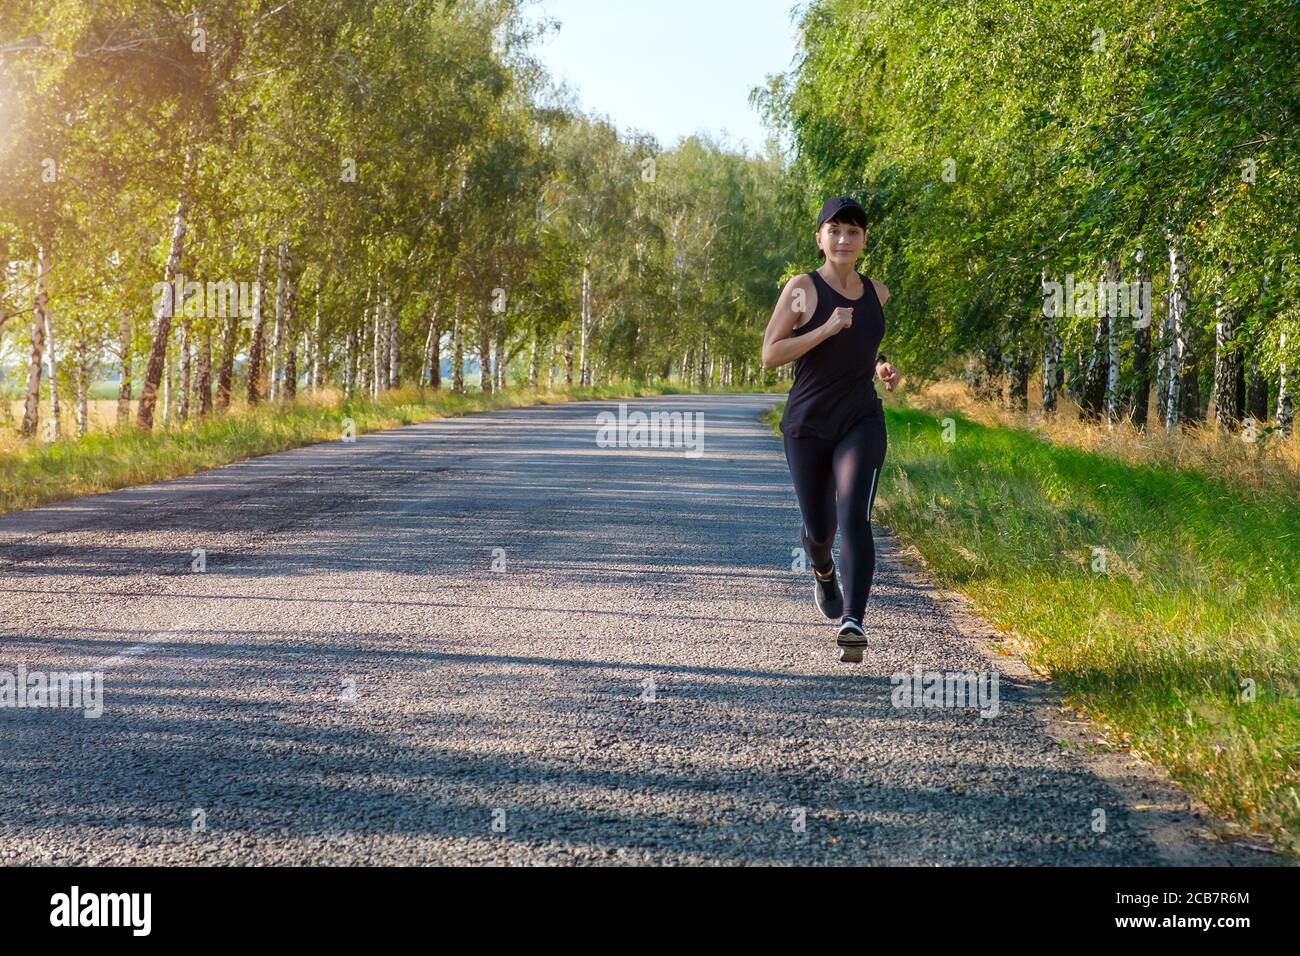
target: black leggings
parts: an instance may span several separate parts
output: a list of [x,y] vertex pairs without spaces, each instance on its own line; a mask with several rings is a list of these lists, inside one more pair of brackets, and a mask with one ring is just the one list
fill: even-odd
[[841,530],[841,569],[845,600],[844,616],[863,617],[875,569],[875,551],[871,527],[871,511],[887,446],[884,418],[870,417],[857,422],[839,441],[784,436],[785,452],[804,524],[801,534],[804,549],[815,570],[825,571],[832,563],[831,551],[837,525]]

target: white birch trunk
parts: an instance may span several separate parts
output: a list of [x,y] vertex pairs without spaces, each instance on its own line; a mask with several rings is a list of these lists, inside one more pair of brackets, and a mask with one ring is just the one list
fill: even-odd
[[88,396],[89,374],[89,345],[84,335],[79,335],[77,341],[75,367],[76,371],[75,378],[76,405],[75,412],[76,429],[78,437],[84,436],[88,428]]
[[179,358],[179,387],[177,420],[181,423],[188,421],[192,374],[191,361],[191,350],[192,326],[190,318],[184,311],[183,307],[181,322],[181,336]]
[[39,417],[39,390],[42,368],[48,298],[47,281],[49,270],[49,249],[43,244],[38,251],[33,316],[31,331],[31,352],[27,372],[24,414],[21,430],[22,436],[31,437],[36,433]]
[[297,313],[297,289],[291,256],[287,255],[287,271],[285,283],[285,302],[284,343],[285,353],[280,395],[282,399],[293,400],[296,396],[298,377],[298,370],[297,366],[299,337]]
[[351,394],[353,383],[353,363],[355,355],[355,334],[354,330],[349,330],[344,337],[343,372],[343,391],[345,399]]
[[137,426],[145,431],[152,428],[158,385],[163,372],[173,319],[176,314],[175,285],[184,248],[188,202],[188,185],[194,162],[194,150],[191,146],[187,151],[180,198],[176,208],[168,258],[164,271],[164,290],[157,307],[156,324],[152,346],[143,381],[141,398],[137,410]]
[[283,344],[286,297],[287,243],[282,238],[277,247],[277,284],[274,311],[274,325],[271,354],[271,370],[269,390],[269,398],[274,401],[281,396],[280,378],[282,373],[282,362],[281,353]]
[[1234,428],[1240,420],[1240,410],[1237,406],[1237,386],[1239,354],[1231,349],[1236,336],[1236,312],[1225,299],[1222,280],[1216,292],[1215,355],[1214,378],[1212,385],[1211,402],[1214,407],[1214,419],[1217,424]]
[[384,367],[382,351],[382,345],[384,341],[382,323],[382,281],[377,289],[372,312],[372,328],[370,333],[371,361],[370,389],[372,400],[377,401],[380,393]]
[[1062,355],[1062,341],[1057,327],[1056,304],[1047,291],[1047,270],[1043,268],[1040,275],[1040,281],[1042,288],[1045,343],[1042,358],[1042,408],[1045,413],[1055,412],[1057,408],[1060,383],[1059,377]]
[[260,385],[261,371],[263,364],[263,346],[265,335],[265,314],[263,304],[263,290],[268,250],[263,246],[259,251],[256,281],[254,285],[252,305],[252,320],[253,324],[249,355],[247,389],[247,401],[250,406],[256,405],[261,398]]
[[[1289,436],[1292,432],[1294,421],[1293,399],[1289,377],[1289,367],[1284,357],[1279,364],[1279,388],[1277,400],[1276,423],[1278,431],[1284,436]],[[1287,342],[1287,334],[1284,329],[1279,336],[1279,349],[1284,355]]]
[[580,346],[579,359],[580,379],[579,383],[581,387],[590,387],[590,376],[588,362],[588,342],[590,315],[590,282],[588,265],[584,263],[582,278],[582,297],[580,313]]
[[116,421],[119,427],[125,425],[129,419],[132,388],[131,378],[132,370],[131,347],[132,343],[130,314],[124,311],[119,319],[119,388]]
[[534,328],[531,344],[530,353],[529,376],[529,385],[530,389],[536,389],[538,385],[539,372],[538,339],[538,331]]
[[1187,288],[1186,265],[1181,252],[1181,238],[1170,235],[1169,239],[1170,285],[1168,296],[1168,328],[1169,334],[1166,363],[1166,374],[1168,378],[1168,392],[1164,418],[1167,432],[1176,431],[1180,418],[1181,380],[1186,343],[1185,338],[1185,328],[1187,304]]
[[1108,284],[1108,290],[1103,298],[1106,314],[1104,318],[1108,364],[1105,397],[1106,418],[1108,425],[1112,425],[1122,417],[1122,397],[1120,393],[1120,336],[1119,332],[1121,317],[1116,294],[1121,278],[1121,262],[1116,256],[1107,265],[1103,278]]
[[318,276],[316,287],[316,304],[311,345],[311,390],[316,393],[319,389],[320,371],[320,358],[323,345],[321,341],[322,311],[322,283]]
[[162,383],[162,424],[165,428],[170,422],[172,418],[172,368],[173,360],[169,350],[164,356]]
[[54,437],[58,437],[62,431],[62,422],[57,383],[56,339],[54,333],[52,318],[52,312],[47,306],[45,313],[46,347],[51,405],[51,416]]
[[463,305],[458,295],[455,302],[452,349],[453,355],[453,393],[462,395],[464,391],[464,378],[463,374],[464,358],[463,327]]
[[212,356],[211,329],[210,322],[205,319],[198,349],[198,354],[196,384],[196,396],[198,400],[198,415],[203,416],[209,415],[212,410],[212,399],[211,382]]
[[370,300],[368,288],[366,303],[363,312],[361,326],[357,333],[356,349],[357,359],[357,371],[355,385],[358,393],[364,397],[368,397],[371,389],[368,367],[372,347],[369,328]]
[[439,348],[438,303],[434,302],[431,311],[423,356],[420,382],[432,386],[439,376],[435,374],[435,363],[440,362]]
[[368,282],[360,326],[354,333],[354,343],[355,372],[353,380],[353,387],[363,395],[367,395],[370,388],[366,372],[367,358],[370,352],[369,329],[369,314],[372,292],[372,286]]
[[1127,406],[1136,428],[1142,431],[1146,430],[1151,388],[1151,360],[1153,333],[1152,326],[1152,304],[1150,294],[1150,274],[1143,250],[1139,249],[1136,257],[1137,267],[1134,275],[1135,291],[1129,300],[1134,303],[1133,316],[1134,340],[1133,384],[1129,391]]
[[388,341],[388,382],[389,388],[399,387],[400,383],[399,354],[399,336],[398,324],[391,314],[391,302],[386,295],[385,304],[386,322],[389,336]]
[[495,376],[495,388],[497,392],[503,391],[505,387],[506,369],[506,336],[505,313],[497,315],[496,330],[496,353]]

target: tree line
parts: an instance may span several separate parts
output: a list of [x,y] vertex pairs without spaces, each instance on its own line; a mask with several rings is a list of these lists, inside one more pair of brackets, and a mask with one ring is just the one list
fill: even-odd
[[777,278],[791,255],[787,169],[774,147],[755,157],[699,136],[665,149],[643,133],[620,134],[605,118],[584,116],[532,55],[531,45],[555,23],[527,21],[520,0],[209,0],[197,4],[151,0],[48,4],[16,0],[0,10],[0,356],[15,367],[24,400],[22,435],[85,433],[90,386],[101,377],[118,378],[117,422],[147,429],[326,388],[372,398],[406,383],[463,391],[466,365],[478,361],[483,389],[670,377],[699,386],[772,382],[757,357]]
[[1290,433],[1300,341],[1300,234],[1300,56],[1300,3],[1295,0],[960,0],[939,4],[917,0],[811,0],[801,22],[802,54],[795,70],[772,78],[759,98],[774,124],[785,126],[797,146],[791,174],[807,197],[858,193],[869,214],[867,260],[891,286],[891,350],[917,371],[934,370],[960,354],[975,391],[1026,408],[1030,378],[1037,378],[1045,412],[1067,391],[1089,418],[1145,426],[1151,416],[1166,429],[1211,420],[1229,428]]

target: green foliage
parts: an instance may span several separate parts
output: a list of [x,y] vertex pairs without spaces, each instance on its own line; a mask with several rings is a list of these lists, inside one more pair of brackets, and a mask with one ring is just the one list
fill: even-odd
[[[795,73],[775,84],[773,116],[784,118],[799,149],[794,172],[812,194],[860,191],[871,213],[867,256],[873,271],[892,286],[897,352],[917,375],[935,369],[950,355],[1010,340],[1031,351],[1042,347],[1040,270],[1096,277],[1112,255],[1127,263],[1143,248],[1157,282],[1168,234],[1181,238],[1193,268],[1192,319],[1205,329],[1215,321],[1209,292],[1223,287],[1244,316],[1238,336],[1270,371],[1286,360],[1295,368],[1300,295],[1300,147],[1295,122],[1300,106],[1300,4],[1293,0],[1157,0],[1153,3],[1106,0],[954,0],[950,2],[813,0],[803,18],[805,58]],[[1288,327],[1291,348],[1281,349],[1279,332]]]
[[450,358],[456,334],[466,359],[503,368],[502,381],[528,376],[535,355],[544,377],[574,349],[579,381],[619,377],[757,380],[762,331],[776,295],[771,279],[791,257],[781,238],[790,231],[777,197],[787,180],[779,158],[741,156],[695,137],[670,149],[576,112],[528,51],[538,32],[521,0],[342,0],[321,4],[218,0],[199,9],[171,0],[41,4],[18,0],[0,15],[0,262],[12,265],[0,280],[0,355],[17,383],[31,352],[37,251],[44,248],[52,266],[45,285],[57,353],[78,366],[61,368],[57,384],[63,403],[129,362],[136,397],[152,353],[176,377],[186,333],[192,358],[190,415],[199,406],[198,355],[211,348],[212,388],[223,363],[234,370],[233,394],[246,392],[254,324],[248,316],[179,315],[163,337],[154,313],[169,256],[186,280],[254,283],[265,250],[261,380],[295,353],[304,385],[308,360],[319,365],[322,382],[373,392],[387,388],[386,327],[375,336],[377,304],[396,327],[398,381],[411,382],[427,371],[426,342]]

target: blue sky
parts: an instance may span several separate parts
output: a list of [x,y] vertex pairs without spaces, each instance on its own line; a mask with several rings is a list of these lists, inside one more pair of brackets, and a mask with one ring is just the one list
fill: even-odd
[[791,21],[791,11],[805,4],[803,0],[535,0],[528,12],[533,22],[544,17],[561,20],[561,30],[549,33],[533,47],[557,83],[567,81],[584,113],[605,115],[623,132],[636,128],[655,135],[664,149],[696,131],[707,131],[721,140],[724,130],[732,147],[760,153],[767,135],[756,112],[747,105],[750,88],[763,85],[767,74],[787,72],[797,51],[797,32]]

